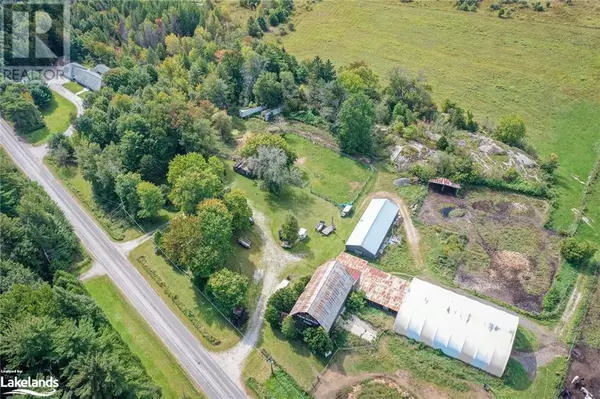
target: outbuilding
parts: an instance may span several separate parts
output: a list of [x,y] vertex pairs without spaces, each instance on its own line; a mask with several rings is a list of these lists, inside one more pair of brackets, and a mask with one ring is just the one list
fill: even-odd
[[462,361],[498,377],[502,377],[511,353],[520,318],[507,312],[419,279],[415,278],[411,283],[404,297],[396,318],[394,328],[395,332],[443,351],[447,355]]
[[336,260],[330,260],[316,269],[314,274],[295,304],[290,314],[296,321],[310,327],[322,327],[328,332],[343,309],[344,303],[354,284],[354,280],[344,266]]
[[444,194],[456,195],[461,188],[461,184],[455,183],[448,179],[444,178],[436,178],[429,180],[429,188],[439,193]]
[[80,64],[73,62],[75,63],[70,63],[64,66],[62,70],[64,77],[65,77],[93,91],[98,91],[102,88],[103,82],[103,77],[102,75],[111,69],[102,64],[98,66],[101,73],[86,68]]
[[377,199],[372,199],[347,241],[346,246],[347,251],[366,258],[373,259],[377,257],[384,240],[390,231],[399,211],[398,205],[388,199],[379,198]]

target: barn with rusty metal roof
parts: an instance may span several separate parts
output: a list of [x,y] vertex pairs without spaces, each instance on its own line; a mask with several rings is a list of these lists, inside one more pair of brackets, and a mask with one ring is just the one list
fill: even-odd
[[357,282],[356,289],[363,291],[367,300],[372,304],[387,310],[395,312],[399,310],[409,285],[409,282],[398,277],[382,271],[372,266],[365,260],[344,252],[338,255],[337,260],[344,265],[346,269]]
[[291,311],[290,314],[296,320],[312,327],[316,327],[320,326],[329,331],[342,310],[345,300],[352,289],[355,281],[343,265],[338,261],[334,260],[330,260],[316,269],[313,275]]

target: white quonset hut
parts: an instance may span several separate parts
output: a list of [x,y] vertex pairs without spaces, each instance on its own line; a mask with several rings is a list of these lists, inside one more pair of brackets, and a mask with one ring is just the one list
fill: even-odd
[[357,255],[372,259],[376,258],[384,240],[390,230],[399,211],[399,207],[393,202],[387,199],[372,199],[370,203],[351,234],[346,243],[346,250]]
[[498,309],[421,280],[414,278],[411,283],[396,317],[394,328],[395,332],[443,351],[448,356],[459,359],[500,378],[503,374],[510,356],[519,321],[518,317]]

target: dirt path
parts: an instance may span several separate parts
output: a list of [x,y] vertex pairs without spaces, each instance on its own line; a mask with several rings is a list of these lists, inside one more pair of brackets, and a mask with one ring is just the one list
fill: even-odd
[[278,277],[280,272],[289,264],[300,260],[300,257],[282,249],[280,245],[276,242],[271,233],[268,225],[268,221],[263,214],[253,208],[253,217],[255,222],[255,226],[259,229],[262,243],[261,251],[262,251],[261,263],[262,269],[257,271],[262,277],[262,287],[259,299],[257,305],[250,318],[243,338],[236,346],[226,351],[214,354],[223,369],[227,371],[229,376],[236,381],[240,381],[245,360],[252,350],[259,338],[264,319],[264,314],[268,298],[272,294],[279,283]]
[[570,297],[568,301],[564,311],[561,317],[560,321],[554,331],[557,336],[561,336],[565,328],[569,323],[573,315],[578,308],[580,302],[582,298],[582,293],[580,289],[580,284],[582,279],[582,275],[580,274],[576,282]]
[[412,255],[413,260],[418,268],[424,268],[424,262],[419,243],[420,240],[418,231],[413,224],[411,212],[410,210],[402,198],[393,193],[387,192],[376,192],[369,195],[366,200],[369,200],[373,198],[386,198],[392,200],[399,206],[407,241]]

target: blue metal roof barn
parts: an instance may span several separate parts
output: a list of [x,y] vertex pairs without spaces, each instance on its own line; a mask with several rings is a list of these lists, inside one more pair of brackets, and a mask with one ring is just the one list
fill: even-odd
[[372,199],[370,203],[351,234],[346,243],[346,249],[350,252],[369,258],[375,258],[399,211],[399,207],[393,201],[386,199]]

